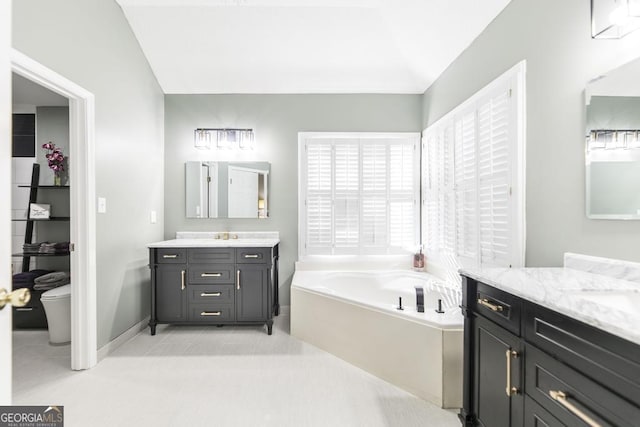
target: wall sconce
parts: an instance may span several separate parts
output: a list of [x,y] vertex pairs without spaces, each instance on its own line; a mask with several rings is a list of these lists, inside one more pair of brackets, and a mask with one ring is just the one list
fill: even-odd
[[212,139],[215,140],[215,148],[220,149],[230,149],[253,150],[255,147],[255,139],[253,129],[229,129],[199,128],[194,131],[194,147],[200,149],[210,149]]
[[640,0],[591,0],[591,16],[592,38],[603,39],[618,39],[640,28]]

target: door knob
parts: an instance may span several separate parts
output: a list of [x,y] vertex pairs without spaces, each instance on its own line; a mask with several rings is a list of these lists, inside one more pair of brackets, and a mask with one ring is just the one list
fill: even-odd
[[11,292],[7,292],[5,288],[0,288],[0,308],[2,310],[7,303],[15,307],[23,307],[29,302],[31,298],[31,294],[28,288],[20,288],[15,290]]

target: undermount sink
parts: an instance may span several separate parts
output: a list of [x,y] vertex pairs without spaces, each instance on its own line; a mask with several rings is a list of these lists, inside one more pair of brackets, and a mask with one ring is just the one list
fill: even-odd
[[593,302],[607,307],[613,309],[631,313],[637,313],[640,306],[640,290],[628,290],[586,290],[565,292],[566,295],[574,296],[577,298]]

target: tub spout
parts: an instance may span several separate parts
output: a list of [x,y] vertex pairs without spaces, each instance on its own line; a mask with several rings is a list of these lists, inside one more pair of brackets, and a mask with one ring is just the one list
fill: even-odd
[[416,293],[416,302],[417,312],[419,312],[423,313],[424,311],[424,291],[423,287],[415,287]]

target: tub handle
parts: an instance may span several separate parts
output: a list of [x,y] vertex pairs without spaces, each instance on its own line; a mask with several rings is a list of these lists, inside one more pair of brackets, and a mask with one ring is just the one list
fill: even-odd
[[478,298],[477,302],[481,305],[488,308],[493,311],[496,312],[501,312],[504,310],[503,306],[491,303],[488,299],[484,298]]

